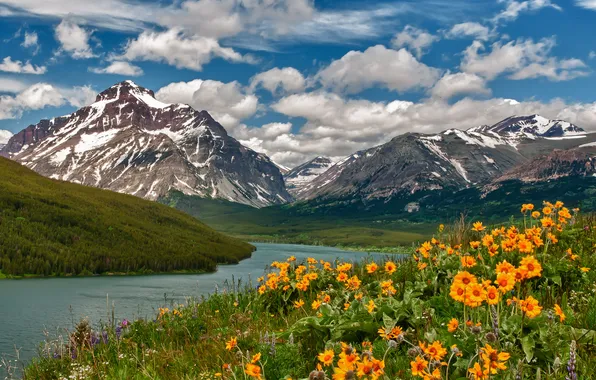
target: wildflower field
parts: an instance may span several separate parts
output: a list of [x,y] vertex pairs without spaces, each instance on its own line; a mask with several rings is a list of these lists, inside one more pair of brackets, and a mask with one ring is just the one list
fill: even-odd
[[505,225],[485,226],[480,221],[469,224],[462,221],[446,227],[441,225],[432,239],[421,244],[411,255],[390,257],[383,261],[357,263],[320,261],[314,258],[299,263],[292,257],[285,261],[273,262],[256,284],[230,283],[227,288],[204,299],[190,300],[185,305],[163,305],[154,320],[123,321],[96,329],[82,321],[64,342],[48,341],[43,345],[41,355],[25,369],[25,379],[309,379],[317,380],[386,379],[596,379],[596,276],[591,268],[596,268],[596,224],[593,219],[568,209],[560,201],[539,206],[524,204],[519,215]]

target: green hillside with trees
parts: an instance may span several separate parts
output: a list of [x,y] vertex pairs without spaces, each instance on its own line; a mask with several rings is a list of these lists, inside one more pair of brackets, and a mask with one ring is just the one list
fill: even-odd
[[0,277],[84,275],[114,273],[143,273],[184,271],[195,272],[215,270],[217,263],[234,263],[249,256],[255,248],[249,244],[215,231],[196,219],[175,209],[136,197],[46,178],[8,159],[0,158]]

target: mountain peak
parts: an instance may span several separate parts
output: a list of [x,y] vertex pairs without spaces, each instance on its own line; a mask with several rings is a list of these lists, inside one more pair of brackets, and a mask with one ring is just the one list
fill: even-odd
[[583,129],[571,123],[561,120],[552,120],[536,114],[525,116],[511,116],[491,126],[486,125],[470,128],[467,132],[479,132],[477,133],[490,132],[503,136],[517,136],[557,138],[570,137],[586,134]]
[[153,108],[164,108],[170,106],[170,104],[163,103],[156,100],[154,92],[138,85],[134,82],[130,80],[125,80],[110,87],[97,95],[96,102],[117,101],[121,100],[128,101],[139,101]]

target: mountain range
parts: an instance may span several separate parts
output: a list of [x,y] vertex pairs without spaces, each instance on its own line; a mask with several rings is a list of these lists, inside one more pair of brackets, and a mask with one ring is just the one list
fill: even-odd
[[152,200],[162,199],[172,192],[179,192],[188,196],[226,200],[259,208],[298,201],[335,204],[357,202],[389,202],[395,199],[425,197],[430,192],[450,194],[470,188],[479,188],[485,194],[499,188],[505,181],[542,182],[569,176],[583,178],[595,175],[596,134],[586,132],[578,126],[562,120],[550,120],[539,115],[513,116],[492,125],[477,126],[465,130],[451,129],[435,134],[408,133],[395,137],[386,143],[351,155],[336,163],[326,157],[317,157],[292,169],[274,163],[265,155],[243,146],[204,110],[198,111],[185,104],[166,104],[156,100],[152,91],[139,86],[131,81],[123,81],[98,94],[95,102],[69,115],[41,121],[11,136],[0,134],[0,144],[5,144],[0,153],[48,177],[130,194]]

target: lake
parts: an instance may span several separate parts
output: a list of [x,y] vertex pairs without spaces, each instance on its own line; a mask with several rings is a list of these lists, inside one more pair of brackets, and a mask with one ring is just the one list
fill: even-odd
[[[335,248],[297,245],[254,243],[257,249],[252,256],[236,265],[219,266],[216,273],[188,275],[116,276],[110,277],[60,278],[13,280],[0,281],[0,355],[14,356],[15,348],[19,349],[21,359],[26,361],[36,355],[40,342],[44,340],[44,330],[48,331],[53,337],[60,333],[64,334],[64,328],[70,329],[83,318],[88,318],[95,327],[101,321],[107,321],[113,306],[116,319],[154,318],[157,309],[165,304],[169,306],[172,300],[182,304],[187,297],[194,297],[214,292],[216,286],[222,287],[226,280],[241,279],[246,283],[251,279],[255,284],[257,278],[262,275],[266,266],[275,260],[284,260],[293,255],[298,259],[312,257],[329,261],[338,258],[348,261],[356,261],[368,256],[368,253],[344,251]],[[377,259],[384,255],[379,254],[369,254]]]

